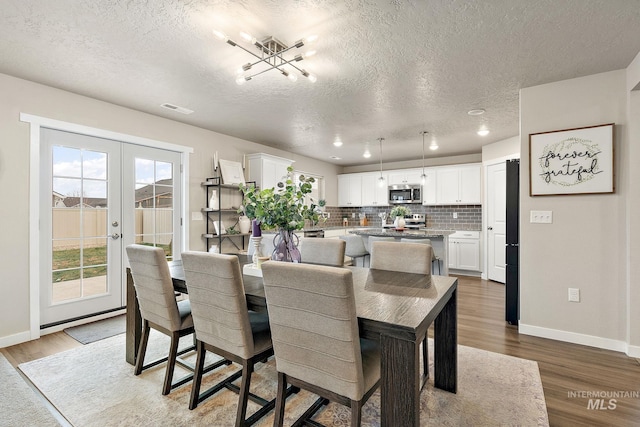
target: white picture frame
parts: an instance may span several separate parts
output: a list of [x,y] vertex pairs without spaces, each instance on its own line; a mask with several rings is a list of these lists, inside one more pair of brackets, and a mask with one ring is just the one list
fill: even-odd
[[226,228],[225,227],[223,221],[213,221],[214,228],[215,230],[217,235],[222,235],[227,234]]
[[530,174],[530,196],[568,195],[610,193],[615,193],[614,178],[614,123],[580,128],[537,133],[529,135]]
[[219,159],[219,163],[220,171],[222,178],[223,184],[245,184],[244,171],[241,163],[222,159]]

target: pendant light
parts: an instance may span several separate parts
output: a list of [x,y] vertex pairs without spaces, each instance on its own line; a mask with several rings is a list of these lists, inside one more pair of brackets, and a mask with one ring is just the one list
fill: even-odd
[[427,177],[425,173],[425,167],[424,163],[425,155],[425,135],[429,132],[425,131],[421,131],[422,137],[422,167],[421,184],[424,185],[426,184]]
[[378,179],[378,183],[379,187],[383,187],[385,182],[384,175],[383,177],[382,170],[382,141],[384,141],[384,138],[378,138],[379,143],[380,157],[380,176]]

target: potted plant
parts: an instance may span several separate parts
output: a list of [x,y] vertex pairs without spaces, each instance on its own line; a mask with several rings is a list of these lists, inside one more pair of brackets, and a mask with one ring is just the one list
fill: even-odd
[[277,233],[274,239],[274,251],[271,259],[286,261],[300,262],[301,258],[297,246],[298,240],[294,232],[304,228],[306,220],[316,224],[319,217],[319,207],[313,199],[307,204],[306,199],[312,190],[313,177],[307,177],[300,175],[297,183],[294,183],[292,167],[287,167],[287,175],[283,181],[278,182],[275,188],[259,189],[254,186],[240,185],[240,189],[243,194],[243,208],[246,216],[257,221],[262,229],[275,229]]
[[397,229],[403,229],[405,225],[405,216],[411,214],[411,210],[407,207],[399,205],[392,208],[390,212],[390,217],[394,218],[394,227]]

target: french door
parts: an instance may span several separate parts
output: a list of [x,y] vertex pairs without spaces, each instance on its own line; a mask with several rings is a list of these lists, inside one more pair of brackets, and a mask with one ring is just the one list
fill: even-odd
[[180,213],[181,194],[180,153],[138,146],[108,139],[63,131],[43,128],[41,132],[41,146],[40,279],[40,325],[49,325],[125,307],[125,278],[126,256],[124,249],[130,242],[162,247],[171,259],[181,246]]

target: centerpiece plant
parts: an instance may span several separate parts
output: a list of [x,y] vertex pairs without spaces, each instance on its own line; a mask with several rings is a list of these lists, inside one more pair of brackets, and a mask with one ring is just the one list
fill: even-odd
[[392,208],[390,212],[390,217],[395,218],[394,225],[396,229],[404,229],[405,223],[405,216],[410,215],[412,211],[408,207],[401,205],[397,205]]
[[313,224],[318,222],[320,210],[320,204],[308,196],[312,190],[312,185],[316,180],[312,177],[299,176],[297,182],[294,181],[293,168],[288,166],[286,177],[273,188],[259,189],[252,185],[241,184],[240,189],[243,194],[243,202],[242,211],[251,219],[255,219],[260,226],[262,230],[274,229],[278,232],[274,238],[274,251],[271,257],[275,260],[297,262],[301,260],[300,252],[297,248],[299,241],[294,231],[304,229],[305,221],[309,221]]

